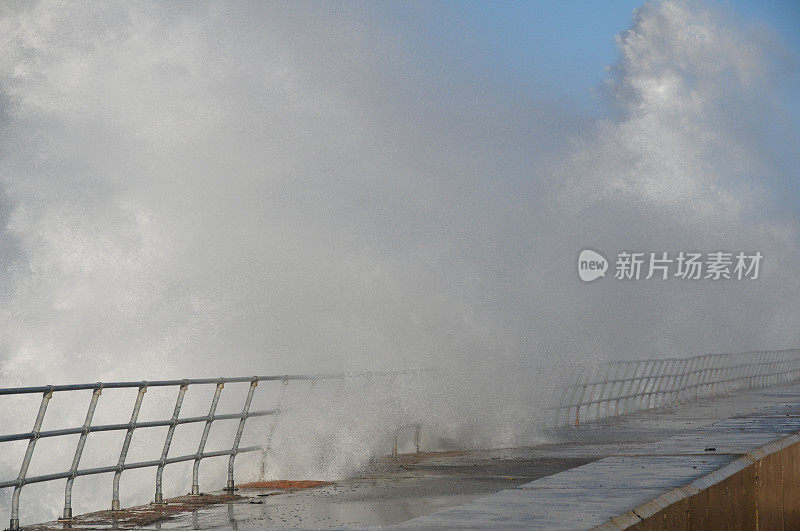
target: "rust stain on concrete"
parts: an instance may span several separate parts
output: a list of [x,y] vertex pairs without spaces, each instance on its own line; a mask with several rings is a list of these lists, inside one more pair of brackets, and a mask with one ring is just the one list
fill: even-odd
[[240,499],[241,496],[234,494],[207,494],[198,496],[183,496],[167,499],[165,505],[145,505],[134,507],[120,511],[100,511],[81,515],[67,521],[55,521],[37,525],[24,527],[24,529],[35,530],[48,530],[108,528],[132,529],[156,524],[206,506],[221,504]]

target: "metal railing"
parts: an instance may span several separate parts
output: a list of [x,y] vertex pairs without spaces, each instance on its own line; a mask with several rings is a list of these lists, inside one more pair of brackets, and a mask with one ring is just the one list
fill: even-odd
[[800,349],[791,350],[758,352],[735,354],[713,354],[681,359],[640,360],[612,362],[600,365],[579,367],[574,384],[563,387],[563,393],[553,408],[555,412],[554,422],[556,426],[578,425],[582,422],[622,415],[658,407],[673,406],[684,402],[733,393],[737,391],[800,381]]
[[[320,379],[343,378],[343,375],[313,376],[297,375],[228,378],[125,382],[101,382],[89,384],[59,385],[18,388],[0,388],[0,397],[6,395],[42,394],[32,431],[0,436],[0,443],[28,440],[28,444],[16,479],[0,482],[0,489],[13,487],[10,529],[19,529],[20,495],[24,485],[66,479],[63,520],[72,519],[72,487],[76,477],[114,472],[111,511],[120,511],[119,485],[122,472],[126,470],[152,467],[156,468],[154,504],[165,504],[162,489],[162,475],[166,465],[194,460],[191,493],[199,496],[199,467],[202,459],[229,455],[226,490],[234,490],[234,462],[238,454],[263,450],[261,445],[244,447],[240,445],[247,418],[279,414],[279,409],[251,411],[250,407],[259,382],[282,381],[284,390],[290,380],[316,381]],[[28,471],[38,439],[75,435],[80,435],[70,468],[61,472],[28,477]],[[42,431],[42,427],[47,408],[56,393],[91,390],[92,394],[83,426]],[[124,431],[125,436],[116,464],[92,468],[78,468],[89,433]],[[103,390],[138,388],[129,423],[92,425],[92,420]],[[135,430],[155,427],[168,427],[160,459],[130,463],[125,462]],[[146,391],[156,387],[177,387],[177,395],[171,417],[163,420],[138,421],[139,414]],[[207,416],[179,417],[187,388],[204,385],[216,385]],[[195,454],[170,457],[169,453],[176,426],[195,423],[205,423]],[[209,451],[204,450],[213,422],[233,419],[239,420],[231,447],[225,450]],[[216,410],[225,384],[242,382],[250,384],[240,413],[217,414]]]

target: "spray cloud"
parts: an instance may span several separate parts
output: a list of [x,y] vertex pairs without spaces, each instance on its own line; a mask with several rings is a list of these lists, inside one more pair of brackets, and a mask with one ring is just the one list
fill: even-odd
[[[692,2],[664,1],[644,5],[618,41],[620,55],[605,88],[614,105],[613,116],[596,121],[562,104],[541,103],[534,94],[509,104],[486,91],[448,90],[430,69],[418,69],[401,33],[391,33],[373,11],[358,5],[103,4],[78,6],[54,2],[5,6],[0,20],[0,177],[2,181],[0,263],[0,380],[4,386],[73,381],[378,369],[540,365],[797,346],[800,335],[798,216],[794,168],[798,167],[797,130],[781,118],[782,88],[798,81],[786,67],[785,50],[764,30],[757,32],[728,15]],[[586,287],[574,275],[575,257],[586,246],[604,250],[760,250],[766,258],[761,280],[749,283],[621,283],[605,279]],[[444,428],[448,418],[483,420],[503,401],[495,395],[497,379],[487,383],[451,378],[440,385],[441,408],[417,397],[399,397],[407,410],[429,406],[428,420]],[[519,402],[480,432],[455,433],[478,444],[515,444],[534,435],[502,431],[536,405]],[[365,436],[332,432],[322,421],[306,455],[325,442],[340,452]],[[345,474],[371,453],[361,446],[346,459],[311,472],[329,476]],[[290,444],[275,442],[285,459],[274,473],[302,474]]]

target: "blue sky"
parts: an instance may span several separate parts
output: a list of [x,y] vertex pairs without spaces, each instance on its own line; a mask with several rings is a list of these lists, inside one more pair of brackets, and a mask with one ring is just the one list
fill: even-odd
[[[606,106],[596,90],[604,78],[604,67],[615,62],[617,55],[615,35],[631,26],[634,10],[644,2],[636,0],[618,0],[606,2],[590,2],[585,0],[484,2],[474,1],[383,5],[390,25],[405,32],[416,57],[427,57],[438,71],[445,64],[452,72],[438,72],[450,76],[455,84],[467,79],[480,80],[499,92],[522,91],[535,97],[576,102],[592,113],[603,113]],[[794,66],[800,61],[800,3],[796,0],[706,0],[704,4],[731,11],[748,25],[766,25],[776,29],[794,57]],[[800,103],[794,110],[800,118]]]

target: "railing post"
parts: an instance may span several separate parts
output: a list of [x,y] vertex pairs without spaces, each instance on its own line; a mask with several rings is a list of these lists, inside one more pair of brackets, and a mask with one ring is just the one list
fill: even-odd
[[713,355],[711,361],[711,368],[710,372],[711,376],[711,397],[715,396],[718,389],[717,381],[719,380],[719,376],[718,378],[719,371],[716,364],[715,366],[717,355]]
[[681,403],[682,391],[681,391],[686,373],[686,369],[688,362],[687,358],[679,361],[677,367],[676,376],[673,380],[672,384],[673,394],[673,402],[676,406]]
[[651,360],[644,360],[642,366],[640,379],[638,384],[636,387],[635,395],[633,399],[633,413],[644,409],[644,401],[646,394],[649,390],[650,382],[650,377],[654,369],[656,362]]
[[138,417],[144,395],[148,389],[146,384],[139,388],[137,396],[130,419],[129,426],[127,430],[118,461],[117,468],[113,480],[112,503],[111,511],[120,511],[119,489],[121,473],[124,469],[124,465]]
[[157,469],[156,476],[156,487],[153,505],[164,505],[162,489],[162,476],[171,443],[177,423],[185,393],[188,387],[188,383],[183,383],[180,386],[169,428],[167,434],[162,451],[160,462]]
[[229,459],[227,484],[224,490],[229,491],[237,490],[234,483],[234,463],[246,421],[249,415],[249,410],[253,395],[257,385],[258,385],[258,378],[254,377],[249,388],[247,395],[233,445],[231,454]]
[[697,400],[698,398],[699,373],[700,359],[697,357],[692,358],[689,380],[689,390],[690,400]]
[[658,390],[660,386],[660,377],[662,369],[665,363],[663,360],[656,360],[651,375],[647,397],[647,405],[641,409],[653,409],[654,396],[657,402]]
[[655,396],[655,408],[662,407],[664,400],[664,390],[667,376],[670,372],[671,365],[672,361],[666,360],[660,367],[659,375],[656,388],[657,392]]
[[619,416],[620,412],[620,399],[628,394],[629,388],[633,382],[631,374],[635,371],[635,362],[631,361],[626,361],[625,364],[616,393],[615,408],[615,416]]
[[266,480],[267,453],[270,449],[273,435],[276,429],[279,417],[281,413],[281,409],[286,389],[289,383],[289,379],[287,375],[282,381],[277,402],[275,407],[276,411],[275,417],[271,423],[264,449],[262,453],[261,466],[261,479]]
[[201,438],[193,467],[193,480],[190,495],[196,496],[200,496],[199,483],[199,467],[204,449],[214,417],[220,395],[224,386],[224,380],[217,384],[212,400],[207,420]]
[[44,393],[40,405],[29,442],[23,460],[18,477],[18,483],[15,487],[12,496],[12,508],[9,529],[14,530],[19,529],[19,502],[21,490],[24,485],[27,472],[39,435],[48,404],[52,396],[53,391],[51,386],[50,390]]
[[710,355],[705,355],[702,359],[701,371],[700,378],[700,398],[704,399],[708,397],[710,392],[709,381],[710,383],[710,363],[711,359]]
[[[595,420],[599,420],[601,418],[600,413],[600,407],[605,398],[605,390],[609,380],[612,379],[612,371],[617,367],[612,363],[606,363],[603,371],[598,373],[600,378],[593,389],[593,392],[598,389],[599,384],[599,391],[596,399]],[[608,410],[608,405],[606,402],[606,417]],[[590,400],[592,400],[592,395],[590,395]],[[587,417],[588,415],[588,407],[587,409]]]
[[[575,387],[581,391],[577,395],[575,419],[575,426],[580,425],[580,409],[585,398],[586,392],[590,385],[589,382],[592,373],[590,372],[589,367],[584,367],[581,373],[578,386]],[[588,406],[587,404],[587,418],[588,416]]]
[[98,400],[102,392],[102,382],[93,391],[83,427],[83,432],[80,436],[75,452],[70,470],[70,476],[67,480],[65,490],[65,503],[62,517],[60,520],[72,520],[71,494],[73,485],[86,440]]
[[575,383],[569,387],[565,388],[563,399],[566,404],[564,416],[564,426],[569,426],[571,422],[570,414],[572,405],[578,403],[579,401],[577,396],[579,387],[582,380],[583,374],[586,370],[586,366],[580,366],[576,374]]

